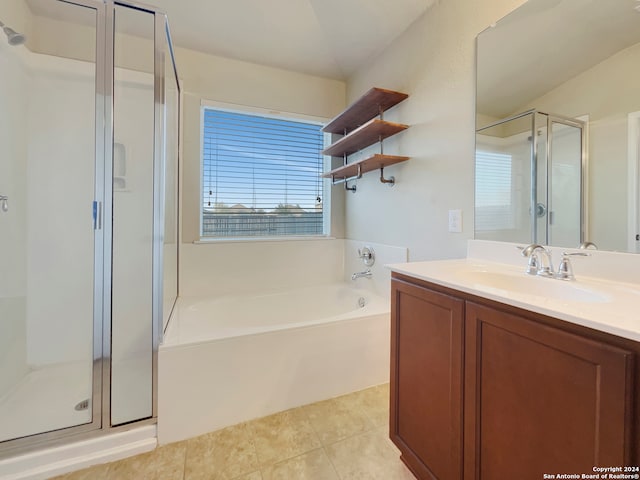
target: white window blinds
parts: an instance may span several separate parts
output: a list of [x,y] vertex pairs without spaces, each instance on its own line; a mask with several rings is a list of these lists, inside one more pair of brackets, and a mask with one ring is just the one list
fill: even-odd
[[321,124],[205,108],[203,109],[202,236],[217,237],[240,237],[318,235],[323,234],[322,169],[323,165],[323,138]]
[[514,225],[514,220],[512,196],[512,156],[508,154],[476,150],[476,161],[475,228],[479,231],[513,229]]

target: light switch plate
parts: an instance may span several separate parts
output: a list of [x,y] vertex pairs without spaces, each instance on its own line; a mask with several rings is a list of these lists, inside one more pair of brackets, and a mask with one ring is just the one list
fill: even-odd
[[448,215],[448,228],[449,232],[454,233],[462,233],[462,210],[458,209],[456,210],[449,210]]

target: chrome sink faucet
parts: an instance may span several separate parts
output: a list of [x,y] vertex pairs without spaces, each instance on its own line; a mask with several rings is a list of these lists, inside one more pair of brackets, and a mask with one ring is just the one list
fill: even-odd
[[575,279],[572,266],[569,257],[578,256],[586,257],[591,255],[589,253],[581,252],[570,253],[564,252],[557,272],[554,272],[552,263],[551,252],[540,245],[536,244],[531,244],[522,249],[522,255],[529,258],[526,273],[530,275],[536,275],[570,281]]
[[358,278],[363,278],[361,277],[370,278],[368,279],[372,278],[372,273],[370,269],[366,269],[368,270],[361,272],[357,272],[353,274],[352,273],[351,279],[355,281]]
[[553,267],[552,263],[551,252],[538,244],[531,244],[522,249],[522,255],[529,259],[526,273],[530,275],[537,275],[547,277],[553,277],[554,275]]

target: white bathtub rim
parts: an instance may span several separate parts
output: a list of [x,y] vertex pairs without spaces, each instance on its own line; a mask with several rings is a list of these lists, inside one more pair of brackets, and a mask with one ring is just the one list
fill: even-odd
[[199,346],[215,342],[233,341],[246,336],[254,336],[275,335],[279,334],[283,331],[299,331],[307,329],[311,329],[320,328],[324,326],[341,322],[350,323],[382,315],[390,315],[390,308],[377,307],[379,308],[369,310],[366,315],[357,315],[352,312],[342,315],[326,318],[319,319],[311,322],[305,321],[294,324],[290,323],[276,326],[270,325],[264,327],[242,328],[242,332],[234,335],[227,335],[219,337],[208,337],[194,340],[192,339],[177,341],[166,341],[170,335],[165,335],[165,341],[159,346],[160,350],[166,350],[184,348]]
[[[390,311],[390,299],[363,288],[359,288],[347,283],[341,282],[296,289],[292,289],[256,292],[243,292],[242,294],[209,296],[179,296],[167,325],[161,348],[200,344],[232,338],[296,329],[373,316],[381,314],[388,315]],[[325,289],[327,288],[337,291],[347,291],[354,296],[354,301],[359,295],[367,299],[364,307],[344,310],[339,313],[334,312],[318,318],[305,318],[305,311],[299,311],[299,319],[293,322],[286,320],[282,323],[252,324],[247,325],[239,322],[237,326],[222,322],[216,325],[216,320],[195,318],[187,311],[193,306],[202,303],[211,303],[211,310],[204,310],[209,314],[216,311],[215,301],[225,302],[220,315],[224,315],[229,303],[239,302],[240,303],[262,297],[274,297],[291,295],[293,293],[308,294],[316,289]],[[260,309],[249,314],[259,316]]]
[[[268,297],[281,295],[290,293],[294,291],[312,291],[317,289],[341,287],[356,292],[377,297],[384,298],[385,297],[373,289],[371,285],[364,284],[365,286],[340,281],[338,282],[327,282],[314,285],[307,285],[296,288],[283,289],[282,287],[264,288],[257,290],[248,290],[240,292],[203,295],[192,295],[180,294],[177,298],[177,305],[184,304],[183,308],[189,304],[195,303],[204,300],[238,300],[250,297]],[[371,280],[367,278],[363,279],[369,283]]]

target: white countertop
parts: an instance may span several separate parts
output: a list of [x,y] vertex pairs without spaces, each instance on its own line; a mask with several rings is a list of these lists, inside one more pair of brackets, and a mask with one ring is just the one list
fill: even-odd
[[387,265],[392,271],[477,296],[482,297],[636,341],[640,341],[640,284],[614,281],[610,279],[578,275],[576,281],[566,281],[529,275],[525,274],[526,259],[522,259],[519,266],[476,258],[468,259],[415,262]]

